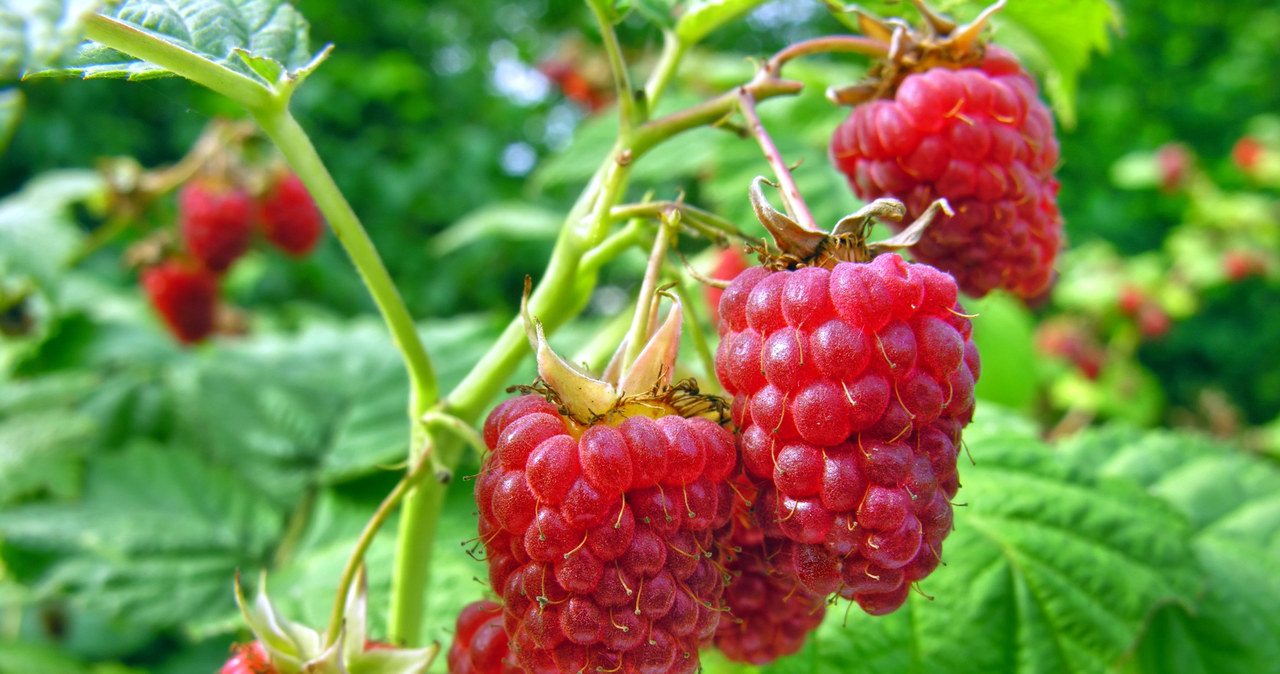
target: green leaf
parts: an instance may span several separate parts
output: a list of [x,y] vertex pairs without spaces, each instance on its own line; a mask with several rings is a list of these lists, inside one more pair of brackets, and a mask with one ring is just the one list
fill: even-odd
[[665,29],[672,28],[675,24],[674,11],[680,0],[632,0],[631,4],[633,9],[652,23]]
[[[246,76],[274,85],[276,81],[263,78],[263,63],[252,66],[239,54],[240,50],[256,60],[275,61],[279,71],[303,68],[313,59],[309,47],[309,24],[293,5],[283,0],[127,0],[104,11],[103,15]],[[157,65],[138,60],[95,42],[83,44],[73,65],[61,71],[45,72],[40,75],[72,74],[90,78],[150,79],[174,74]]]
[[25,104],[25,98],[20,90],[14,88],[10,89],[0,90],[0,156],[4,153],[16,130],[21,119]]
[[72,219],[71,205],[104,194],[105,185],[100,175],[92,170],[62,170],[43,173],[29,182],[19,191],[0,200],[0,278],[29,278],[48,290],[58,286],[63,265],[84,238]]
[[494,204],[482,207],[458,220],[433,238],[431,244],[432,253],[437,256],[444,256],[473,243],[499,240],[522,241],[538,241],[555,239],[563,217],[560,213],[532,204],[516,202]]
[[977,315],[973,319],[974,341],[978,345],[981,357],[981,376],[977,383],[976,393],[979,398],[1022,411],[1029,411],[1036,394],[1036,378],[1030,374],[1035,371],[1036,355],[1032,347],[1034,324],[1028,312],[1022,304],[1003,294],[992,294],[981,300],[965,302],[966,311]]
[[0,12],[0,81],[17,79],[26,71],[47,67],[65,57],[82,37],[82,18],[104,4],[103,0],[25,0],[18,2],[5,2]]
[[1046,90],[1063,128],[1075,127],[1075,104],[1079,75],[1087,66],[1094,50],[1105,54],[1109,49],[1109,30],[1119,27],[1120,15],[1116,5],[1108,0],[1041,0],[1037,2],[1011,2],[993,19],[998,26],[1012,28],[1029,39],[1015,40],[1015,47],[1023,47],[1018,51],[1035,66],[1046,71]]
[[764,0],[693,0],[676,24],[676,34],[685,45],[693,45],[721,26],[744,15],[759,5],[764,4]]
[[170,627],[211,615],[223,614],[233,607],[231,581],[237,568],[249,573],[262,566],[281,529],[281,514],[273,510],[263,496],[227,472],[181,447],[136,444],[121,452],[97,457],[88,464],[83,498],[73,503],[36,503],[0,512],[0,536],[9,545],[66,553],[38,584],[41,596],[66,596],[74,605],[124,618],[131,624]]
[[86,453],[99,429],[94,420],[86,415],[61,409],[51,409],[0,419],[0,505],[10,503],[30,493],[46,488],[58,494],[66,494],[74,491],[79,474],[76,459]]
[[1035,428],[1016,418],[1002,417],[986,408],[964,436],[977,465],[962,464],[959,501],[968,504],[955,510],[955,531],[944,544],[943,565],[919,585],[923,594],[913,593],[904,607],[888,617],[870,617],[857,610],[833,610],[805,651],[766,670],[777,672],[1102,672],[1110,670],[1136,642],[1155,607],[1172,603],[1190,606],[1199,588],[1198,572],[1189,542],[1189,526],[1182,515],[1128,481],[1095,476],[1060,460],[1035,435]]
[[1132,672],[1252,672],[1270,670],[1280,659],[1280,644],[1273,636],[1280,633],[1280,510],[1280,472],[1274,464],[1223,447],[1206,438],[1166,432],[1141,435],[1127,428],[1086,432],[1062,444],[1060,451],[1067,460],[1094,467],[1102,475],[1131,479],[1182,512],[1192,524],[1194,549],[1205,575],[1206,589],[1192,606],[1165,606],[1155,617],[1128,668]]

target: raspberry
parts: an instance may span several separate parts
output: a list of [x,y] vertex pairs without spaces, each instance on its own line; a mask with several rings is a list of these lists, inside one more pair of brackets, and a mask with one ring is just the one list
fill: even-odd
[[300,257],[309,254],[318,243],[323,232],[323,218],[311,196],[299,177],[290,171],[280,176],[257,203],[257,222],[264,236],[270,243],[291,256]]
[[[720,251],[716,258],[716,265],[709,274],[707,278],[723,281],[730,281],[747,268],[749,264],[747,259],[743,252],[736,248],[727,248]],[[711,321],[714,324],[719,322],[718,306],[723,290],[717,287],[707,286],[705,290],[707,303],[710,311]]]
[[578,671],[584,667],[627,672],[697,671],[697,650],[714,636],[722,584],[713,560],[703,553],[712,550],[712,528],[723,525],[729,510],[721,505],[733,497],[726,480],[737,460],[733,435],[709,419],[668,413],[657,417],[620,415],[588,424],[561,414],[560,407],[535,394],[505,400],[488,416],[483,435],[492,451],[485,456],[475,492],[480,514],[480,533],[489,563],[491,586],[504,600],[504,618],[519,664],[531,672]]
[[170,330],[182,343],[194,343],[202,341],[213,332],[218,294],[217,281],[210,273],[175,260],[170,260],[144,270],[141,276],[141,283],[151,301]]
[[1256,138],[1249,136],[1245,136],[1240,138],[1232,148],[1231,157],[1234,164],[1245,173],[1251,173],[1258,168],[1266,151],[1266,146]]
[[503,625],[503,614],[501,605],[497,602],[485,600],[474,602],[463,608],[457,619],[455,637],[447,656],[449,671],[454,674],[514,674],[522,671],[509,651],[507,634]]
[[805,591],[822,597],[836,592],[872,613],[889,612],[904,602],[908,586],[932,572],[951,524],[951,499],[957,487],[956,454],[961,428],[971,420],[980,359],[971,339],[971,324],[958,305],[954,278],[927,265],[907,263],[896,254],[883,254],[868,263],[833,260],[832,266],[773,271],[762,267],[748,269],[732,282],[721,299],[721,341],[716,357],[716,372],[733,401],[745,469],[762,488],[756,513],[765,535],[787,538],[792,571]]
[[265,649],[259,642],[255,641],[248,644],[235,646],[233,657],[225,663],[218,674],[274,674],[277,670],[271,665]]
[[210,179],[189,181],[179,192],[180,229],[187,250],[211,272],[222,273],[247,250],[252,237],[253,207],[252,199],[245,190]]
[[[219,674],[276,674],[279,670],[272,664],[265,648],[260,642],[254,641],[247,644],[236,645],[233,649],[233,657],[227,661],[219,671]],[[390,649],[388,645],[378,642],[366,641],[364,647],[365,651]]]
[[[800,583],[799,578],[813,569],[804,563],[804,552],[797,561],[796,551],[799,547],[779,538],[766,538],[762,529],[748,518],[740,516],[731,529],[719,534],[721,544],[737,553],[725,563],[725,570],[732,577],[724,591],[724,601],[727,614],[721,620],[715,636],[715,646],[731,660],[756,665],[765,664],[800,650],[808,634],[818,627],[825,614],[825,595],[812,591]],[[743,490],[751,494],[750,486]]]
[[1186,146],[1180,143],[1171,142],[1160,146],[1155,153],[1155,159],[1160,188],[1167,193],[1173,193],[1185,187],[1194,162],[1194,157]]
[[905,202],[909,218],[918,217],[935,199],[946,198],[956,214],[938,219],[912,249],[915,258],[952,274],[963,292],[978,298],[999,287],[1025,298],[1035,296],[1049,285],[1062,237],[1062,220],[1057,204],[1058,180],[1053,176],[1060,152],[1050,111],[1038,98],[1036,84],[1010,53],[990,45],[979,62],[956,69],[941,66],[884,81],[880,98],[858,105],[835,132],[831,142],[831,157],[861,199],[892,197]]

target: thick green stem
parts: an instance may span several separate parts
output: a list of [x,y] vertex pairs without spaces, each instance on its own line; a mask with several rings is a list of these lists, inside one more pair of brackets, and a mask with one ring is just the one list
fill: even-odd
[[[426,588],[429,581],[430,563],[439,517],[447,490],[446,485],[436,480],[426,480],[410,490],[405,497],[398,526],[396,554],[392,571],[392,590],[390,600],[388,630],[389,639],[398,646],[417,647],[421,642],[422,620],[426,607]],[[434,463],[427,452],[441,452],[443,443],[432,442],[425,424],[414,423],[411,439],[411,471],[425,474]]]
[[272,107],[275,95],[266,85],[161,38],[120,21],[96,13],[85,17],[85,33],[87,38],[135,57],[158,65],[253,109]]
[[[622,362],[621,372],[628,371],[644,349],[649,335],[649,325],[654,303],[653,300],[658,287],[664,260],[671,243],[674,228],[670,219],[663,218],[653,243],[629,332],[626,350]],[[672,215],[671,219],[679,216]]]

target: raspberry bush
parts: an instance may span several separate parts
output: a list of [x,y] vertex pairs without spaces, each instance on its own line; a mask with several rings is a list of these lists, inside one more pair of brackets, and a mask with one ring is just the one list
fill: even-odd
[[[1117,10],[1107,3],[945,3],[955,21],[919,3],[799,4],[754,0],[408,3],[193,0],[55,3],[0,4],[0,186],[0,462],[0,672],[661,672],[1040,671],[1266,671],[1276,660],[1276,471],[1266,383],[1267,308],[1274,277],[1274,123],[1225,124],[1217,146],[1160,132],[1089,146],[1142,106],[1099,104],[1140,85],[1084,86],[1080,74]],[[1082,202],[1106,176],[1186,215],[1158,254],[1124,257],[1097,245],[1097,230],[1133,233],[1131,212]],[[1204,86],[1238,87],[1225,97],[1182,86],[1184,113],[1206,100],[1252,101],[1248,43],[1220,40],[1196,64],[1235,59]],[[1161,371],[1168,353],[1185,362],[1251,361],[1258,386],[1217,389],[1213,366]],[[1223,331],[1221,294],[1251,298],[1249,330]],[[1098,163],[1140,144],[1108,174]],[[1166,422],[1215,434],[1143,428]],[[1185,45],[1226,31],[1186,31]]]

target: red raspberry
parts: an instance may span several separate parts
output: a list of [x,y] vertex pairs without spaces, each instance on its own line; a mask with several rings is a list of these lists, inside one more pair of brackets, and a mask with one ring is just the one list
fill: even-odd
[[695,672],[698,667],[698,649],[714,636],[723,584],[714,560],[703,554],[713,549],[712,530],[727,521],[733,496],[726,479],[737,463],[733,435],[705,417],[682,418],[671,411],[656,418],[619,411],[588,425],[561,415],[559,407],[534,394],[503,401],[484,424],[484,438],[492,451],[485,456],[475,490],[491,586],[503,599],[504,623],[520,665],[530,672],[615,671],[628,672]]
[[194,343],[202,341],[211,334],[214,328],[218,293],[217,280],[207,271],[172,259],[147,269],[142,273],[141,282],[148,296],[166,324],[176,337],[183,343]]
[[727,393],[734,395],[733,411],[746,471],[763,485],[756,513],[766,535],[790,538],[797,576],[811,592],[824,595],[835,591],[874,613],[890,612],[905,600],[907,586],[932,572],[951,523],[950,499],[957,490],[956,455],[961,429],[972,418],[979,361],[969,321],[956,303],[957,289],[952,277],[927,265],[907,263],[896,254],[882,254],[869,263],[839,262],[831,268],[805,267],[792,271],[770,271],[762,266],[746,270],[728,287],[721,300],[720,342],[715,369]]
[[190,181],[179,192],[180,228],[187,250],[209,270],[216,273],[223,273],[247,250],[252,237],[253,205],[251,197],[243,190],[218,181],[206,179]]
[[1155,155],[1160,189],[1167,193],[1172,193],[1176,192],[1185,186],[1194,162],[1193,156],[1186,146],[1180,143],[1167,143],[1157,148]]
[[947,198],[956,215],[939,216],[912,250],[917,259],[951,273],[965,293],[979,298],[995,288],[1003,288],[1023,298],[1035,296],[1050,283],[1054,262],[1062,240],[1062,221],[1057,204],[1058,183],[1053,172],[1060,158],[1051,111],[1038,99],[1036,85],[1009,52],[988,45],[983,59],[974,66],[955,69],[940,67],[907,75],[879,99],[858,105],[836,131],[831,144],[831,157],[862,199],[893,197],[905,202],[909,221],[922,213],[937,198]]
[[1249,136],[1244,136],[1238,140],[1233,147],[1231,155],[1233,163],[1245,173],[1251,173],[1258,167],[1266,150],[1265,146],[1256,138]]
[[765,538],[763,531],[748,518],[734,524],[732,531],[724,534],[721,544],[737,553],[725,563],[725,570],[732,577],[724,592],[724,602],[727,613],[721,620],[715,636],[715,644],[730,660],[752,664],[765,664],[800,650],[808,634],[818,627],[825,614],[825,593],[814,592],[800,583],[799,574],[814,569],[796,566],[795,546],[781,538]]
[[219,674],[275,674],[277,670],[271,665],[268,657],[262,645],[256,641],[247,644],[235,646],[233,657],[219,670]]
[[[711,279],[723,281],[731,281],[749,266],[746,255],[740,250],[736,248],[726,248],[718,253],[716,266],[709,275]],[[719,321],[719,300],[723,293],[722,289],[708,285],[705,290],[712,323],[717,325]]]
[[323,218],[311,196],[299,177],[290,171],[279,177],[257,204],[257,219],[262,232],[267,240],[285,253],[297,257],[305,256],[315,248],[323,232]]
[[447,656],[449,672],[453,674],[513,674],[524,671],[515,663],[514,657],[509,651],[507,634],[503,625],[503,615],[501,603],[485,600],[474,602],[463,608],[457,619],[455,637]]

